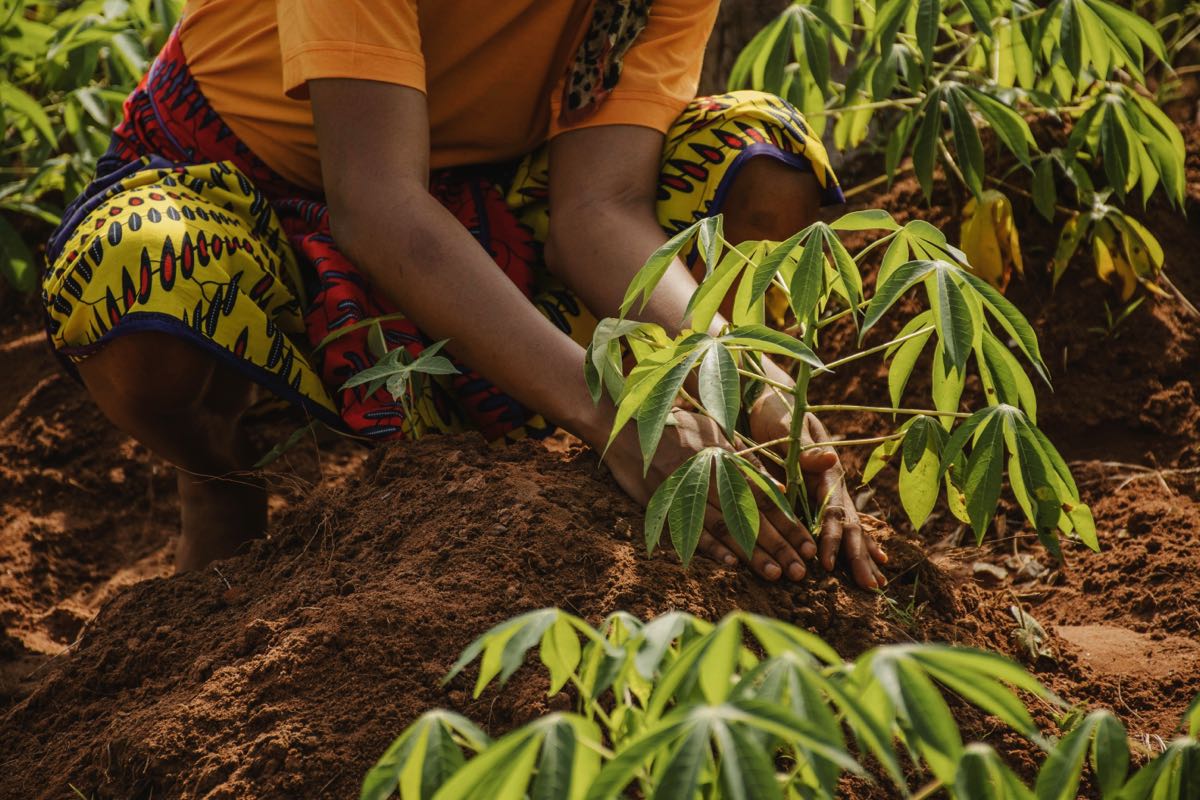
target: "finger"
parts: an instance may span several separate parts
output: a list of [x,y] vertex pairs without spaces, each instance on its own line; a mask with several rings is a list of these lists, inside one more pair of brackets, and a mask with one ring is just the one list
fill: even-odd
[[848,520],[843,523],[843,540],[842,551],[845,557],[848,568],[856,583],[861,587],[867,589],[879,589],[882,585],[876,577],[879,573],[867,551],[861,527],[856,520]]
[[727,566],[735,566],[738,562],[738,556],[724,544],[705,530],[701,535],[698,546],[699,551],[711,559]]
[[828,572],[832,572],[836,564],[837,557],[841,547],[843,535],[843,513],[841,507],[831,504],[823,514],[822,525],[822,533],[819,541],[820,561],[824,569]]
[[839,465],[839,459],[833,448],[825,447],[814,447],[802,450],[799,459],[799,464],[802,472],[811,473],[820,473],[832,470]]
[[[748,554],[729,536],[722,516],[719,510],[715,509],[711,506],[707,506],[705,516],[705,528],[717,539],[725,544],[727,548],[735,552],[745,561],[749,563],[754,572],[766,579],[772,581],[778,580],[784,573],[783,567],[762,547],[756,546],[752,553]],[[759,544],[763,542],[763,530],[770,525],[760,525]]]
[[[764,517],[761,521],[756,549],[756,554],[760,551],[765,551],[783,570],[790,579],[796,581],[803,579],[807,571],[802,558],[790,542],[782,535],[769,518]],[[752,565],[754,562],[754,555],[752,555]]]
[[885,564],[889,562],[889,557],[880,544],[869,534],[864,531],[864,537],[866,540],[867,548],[872,557],[873,561],[879,564]]
[[808,529],[801,523],[788,518],[783,512],[768,499],[763,498],[760,507],[765,517],[784,537],[792,546],[802,559],[807,560],[817,555],[817,545]]

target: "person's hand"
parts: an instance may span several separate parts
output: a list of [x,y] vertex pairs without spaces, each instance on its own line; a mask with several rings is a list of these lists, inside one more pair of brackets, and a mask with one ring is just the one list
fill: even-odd
[[[868,589],[882,588],[887,581],[878,566],[889,560],[880,545],[864,531],[852,498],[846,487],[844,471],[833,447],[816,447],[803,450],[800,459],[800,468],[810,496],[818,506],[825,501],[818,544],[821,564],[826,571],[832,571],[837,563],[839,554],[858,585]],[[791,405],[776,392],[765,391],[751,409],[749,416],[751,438],[758,442],[767,442],[790,436]],[[802,431],[802,444],[818,444],[830,441],[829,433],[814,415],[807,413]],[[786,453],[786,444],[778,452]]]
[[[761,511],[759,535],[752,553],[746,554],[727,532],[714,487],[706,509],[705,527],[698,544],[698,552],[720,563],[732,566],[741,558],[761,577],[773,581],[785,575],[793,581],[803,580],[807,570],[803,561],[817,555],[817,545],[803,526],[791,521],[767,499],[757,494]],[[644,507],[661,483],[679,466],[694,454],[709,446],[729,447],[717,424],[707,417],[676,409],[672,412],[675,425],[667,425],[648,472],[643,477],[643,462],[636,435],[630,425],[609,448],[605,460],[621,487]]]

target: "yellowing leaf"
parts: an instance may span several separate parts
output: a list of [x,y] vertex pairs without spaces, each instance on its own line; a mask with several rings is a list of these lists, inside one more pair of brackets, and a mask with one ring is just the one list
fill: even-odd
[[1023,263],[1018,235],[1013,221],[1012,205],[1005,195],[995,190],[985,190],[978,199],[972,197],[965,206],[961,234],[961,246],[974,272],[1003,292],[1014,270],[1023,275]]
[[1093,241],[1093,251],[1096,262],[1097,275],[1104,281],[1120,286],[1122,300],[1128,300],[1133,294],[1137,285],[1137,277],[1132,267],[1126,258],[1117,240],[1117,233],[1111,225],[1101,221],[1095,227]]

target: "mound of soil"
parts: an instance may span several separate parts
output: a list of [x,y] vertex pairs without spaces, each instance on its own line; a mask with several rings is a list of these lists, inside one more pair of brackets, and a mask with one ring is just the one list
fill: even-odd
[[354,794],[361,775],[404,725],[432,705],[456,707],[498,732],[569,701],[565,696],[546,699],[544,683],[530,670],[508,689],[473,701],[463,678],[442,689],[439,682],[460,650],[486,628],[524,610],[556,604],[595,621],[618,608],[647,616],[678,608],[712,619],[737,607],[792,620],[822,634],[848,655],[911,635],[1006,648],[1005,614],[975,590],[962,591],[915,547],[890,536],[898,583],[918,586],[915,602],[931,609],[907,630],[892,620],[883,598],[850,589],[830,575],[796,585],[770,585],[733,570],[699,560],[685,573],[671,554],[646,558],[639,545],[640,515],[586,450],[553,453],[534,443],[493,453],[471,436],[430,438],[376,452],[347,486],[323,489],[282,516],[270,539],[213,570],[132,585],[108,604],[58,667],[3,720],[0,796],[60,796],[69,782],[98,797],[345,797]]
[[[700,560],[685,573],[670,554],[647,558],[639,544],[641,516],[585,450],[529,444],[491,452],[475,437],[432,438],[364,454],[347,443],[301,447],[271,469],[276,492],[270,537],[208,571],[167,578],[178,510],[171,471],[105,422],[77,385],[57,372],[30,317],[0,330],[0,433],[0,798],[63,797],[76,785],[87,797],[344,797],[356,794],[361,775],[405,724],[433,705],[456,708],[498,733],[570,699],[547,696],[535,669],[518,673],[510,687],[473,701],[465,678],[442,687],[439,681],[464,645],[492,624],[531,608],[557,604],[595,621],[618,608],[646,616],[680,608],[712,619],[736,607],[779,616],[819,632],[849,658],[879,642],[933,639],[993,648],[1023,660],[1066,700],[1114,708],[1137,740],[1172,737],[1185,704],[1199,689],[1200,541],[1200,321],[1177,302],[1147,300],[1113,336],[1096,332],[1113,297],[1083,257],[1053,295],[1042,272],[1057,233],[1017,202],[1028,275],[1008,289],[1037,329],[1056,383],[1040,390],[1039,423],[1070,462],[1095,513],[1104,552],[1068,547],[1066,563],[1055,563],[1007,505],[981,548],[943,508],[918,532],[910,530],[895,498],[895,474],[885,470],[861,504],[892,527],[879,529],[893,557],[885,597],[861,592],[817,571],[800,585],[772,585]],[[1200,240],[1195,224],[1152,204],[1149,223],[1166,248],[1172,277],[1186,296],[1200,299],[1200,273],[1189,272]],[[956,236],[958,201],[944,186],[929,207],[910,178],[855,202],[928,219]],[[825,391],[842,402],[873,404],[886,395],[886,371],[865,360],[848,366]],[[1001,747],[1027,775],[1034,764],[1027,749],[991,722],[966,716],[968,731]],[[890,421],[842,413],[827,421],[847,438],[883,432]],[[1188,127],[1190,213],[1200,212],[1200,127]],[[1017,624],[1012,607],[1049,629],[1039,644]],[[834,326],[824,345],[849,347],[854,331]],[[266,437],[281,440],[295,425],[284,420],[267,425]],[[911,391],[928,393],[917,373]]]

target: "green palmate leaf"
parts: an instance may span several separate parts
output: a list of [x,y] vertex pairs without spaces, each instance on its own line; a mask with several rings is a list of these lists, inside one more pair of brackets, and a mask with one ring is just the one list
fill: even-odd
[[839,237],[829,226],[822,226],[821,231],[832,255],[835,267],[847,296],[849,307],[856,310],[863,298],[862,278],[858,267],[853,260]]
[[825,275],[824,262],[823,238],[815,233],[807,238],[789,286],[791,308],[798,321],[807,323],[815,318],[818,312],[819,303],[825,287],[824,280]]
[[463,754],[453,736],[457,736],[475,751],[481,751],[491,743],[490,738],[464,717],[451,711],[435,710],[424,714],[408,727],[391,745],[367,774],[360,791],[360,800],[383,800],[399,790],[401,800],[419,800],[432,797],[437,790],[465,761]]
[[1176,739],[1168,745],[1164,753],[1151,761],[1139,770],[1123,788],[1120,795],[1120,800],[1172,800],[1195,797],[1200,790],[1200,779],[1197,775],[1197,765],[1200,761],[1200,743],[1186,739]]
[[919,0],[916,19],[916,32],[918,47],[921,52],[923,60],[928,66],[933,60],[933,50],[938,34],[938,29],[941,12],[941,0]]
[[38,278],[33,255],[24,242],[21,235],[0,215],[0,276],[14,288],[22,292],[30,292],[37,286]]
[[680,637],[687,626],[696,626],[697,618],[682,612],[668,612],[647,623],[642,629],[633,645],[635,649],[634,664],[639,674],[644,678],[649,679],[653,678],[674,640]]
[[[878,44],[880,52],[888,52],[892,47],[909,7],[909,0],[883,0],[876,10],[876,14],[872,27],[872,44]],[[886,98],[876,96],[874,100],[881,100]]]
[[984,306],[1004,329],[1015,341],[1018,347],[1049,386],[1049,375],[1041,356],[1036,336],[1025,317],[1002,295],[986,281],[966,271],[959,271],[961,276],[979,296]]
[[[925,311],[912,318],[898,334],[897,339],[914,334],[916,335],[889,350],[890,362],[887,376],[890,400],[895,408],[900,406],[903,393],[916,362],[933,332],[931,311]],[[918,333],[924,328],[929,328],[923,333]]]
[[982,543],[983,538],[995,512],[1000,493],[1004,443],[1003,426],[998,419],[994,418],[980,429],[966,467],[964,490],[968,515],[978,543]]
[[593,401],[598,403],[605,387],[614,399],[620,396],[624,384],[624,380],[620,339],[641,330],[658,327],[636,321],[611,318],[604,318],[598,323],[586,352],[584,368],[586,382]]
[[732,685],[731,681],[738,662],[738,658],[741,648],[741,625],[738,616],[727,617],[717,624],[709,636],[709,642],[702,657],[697,661],[698,675],[698,682],[705,701],[714,705],[723,702],[728,698]]
[[1194,738],[1200,738],[1200,693],[1194,697],[1184,715],[1181,726],[1188,736]]
[[[634,414],[637,424],[640,445],[644,460],[644,466],[647,471],[656,451],[669,415],[681,388],[692,368],[705,353],[713,341],[704,336],[704,343],[687,350],[679,361],[668,369],[646,394],[644,400]],[[624,398],[617,408],[619,421],[621,408],[625,403]],[[613,437],[619,429],[614,426]]]
[[698,237],[700,245],[700,251],[705,262],[707,270],[710,272],[716,268],[719,262],[722,248],[722,241],[724,237],[723,220],[723,215],[718,214],[701,220],[698,230]]
[[733,329],[717,341],[729,347],[747,347],[754,348],[766,353],[794,358],[815,368],[821,368],[823,364],[817,355],[806,345],[798,339],[782,332],[762,325],[744,325]]
[[644,265],[634,277],[626,293],[620,308],[620,313],[623,318],[641,297],[640,309],[644,308],[654,290],[674,260],[685,246],[697,233],[704,221],[700,220],[676,234],[650,256]]
[[783,242],[775,246],[759,264],[754,273],[751,291],[752,296],[757,298],[762,296],[780,271],[786,261],[792,258],[793,253],[800,244],[811,232],[811,226],[795,234]]
[[1000,140],[1024,166],[1031,167],[1029,155],[1029,145],[1034,142],[1034,138],[1024,118],[1009,106],[971,87],[964,87],[964,91],[984,118],[993,129]]
[[730,441],[733,440],[740,411],[740,383],[735,362],[728,349],[718,341],[709,348],[701,361],[698,376],[699,398],[703,406],[721,425]]
[[1116,112],[1109,106],[1100,124],[1100,151],[1106,176],[1110,186],[1116,193],[1123,200],[1131,172],[1130,165],[1131,158],[1130,143],[1123,128],[1118,122]]
[[550,683],[548,695],[552,696],[558,693],[574,673],[580,662],[582,652],[576,631],[567,618],[559,616],[550,626],[541,638],[540,659],[550,672]]
[[942,456],[938,467],[939,475],[944,475],[953,463],[958,461],[967,443],[979,428],[983,424],[1002,411],[1002,407],[989,407],[977,411],[951,433],[942,451]]
[[950,269],[937,269],[926,281],[926,289],[932,309],[935,325],[943,351],[947,372],[952,368],[962,374],[975,337],[975,319],[956,279],[957,268]]
[[952,782],[963,747],[954,719],[944,699],[924,672],[900,650],[882,648],[870,663],[872,673],[895,708],[902,729],[910,744],[919,752],[935,775],[944,782]]
[[755,243],[744,243],[727,253],[717,266],[705,277],[691,297],[685,311],[684,318],[692,329],[698,331],[707,331],[734,282],[746,267],[748,260],[748,252],[754,249]]
[[897,230],[901,229],[889,212],[881,209],[871,209],[853,211],[843,215],[829,225],[833,230],[844,231],[882,230]]
[[932,272],[953,265],[947,264],[940,266],[938,262],[922,260],[908,262],[896,268],[877,288],[867,307],[860,332],[860,339],[870,328],[874,326],[899,298],[903,294]]
[[652,496],[647,506],[644,527],[644,532],[648,555],[652,554],[660,540],[663,527],[667,519],[668,513],[679,494],[681,484],[685,471],[682,467],[674,472],[663,481]]
[[1074,730],[1069,733],[1051,750],[1038,775],[1035,790],[1037,800],[1073,800],[1077,795],[1078,786],[1089,744],[1101,717],[1105,712],[1092,712]]
[[694,797],[697,792],[701,772],[710,760],[709,741],[711,721],[705,718],[689,721],[687,732],[676,747],[659,778],[657,787],[651,800],[672,800],[678,797]]
[[1020,407],[1036,423],[1036,394],[1030,380],[1011,351],[993,334],[985,328],[982,332],[981,345],[981,355],[978,359],[982,373],[993,383],[994,391],[989,394],[990,405],[1006,404]]
[[991,4],[988,0],[963,0],[963,4],[969,13],[973,22],[980,32],[989,37],[993,37],[993,30],[991,26],[993,15]]
[[1033,800],[1033,795],[1016,776],[993,749],[982,743],[971,743],[965,749],[954,780],[954,796],[966,800]]
[[916,120],[916,114],[913,110],[904,114],[889,133],[885,148],[885,163],[884,170],[888,180],[888,187],[890,188],[895,177],[902,157],[906,151]]
[[760,468],[756,466],[746,459],[728,451],[721,451],[721,458],[736,467],[748,481],[756,487],[790,520],[794,522],[799,521],[779,484],[771,477],[763,473]]
[[1048,476],[1047,465],[1034,437],[1018,412],[1013,408],[1010,413],[1005,414],[1005,437],[1010,456],[1008,468],[1010,484],[1019,503],[1036,530],[1045,533],[1058,527],[1061,510]]
[[752,553],[758,535],[760,522],[759,513],[755,499],[748,483],[736,464],[721,456],[715,461],[717,491],[723,517],[728,531],[745,553]]
[[728,726],[721,722],[714,729],[714,736],[720,756],[718,777],[724,796],[732,800],[770,800],[783,797],[776,778],[774,765],[759,741],[741,728]]
[[[54,145],[59,140],[49,117],[39,102],[19,87],[5,80],[0,80],[0,106],[8,123],[42,137],[47,144]],[[31,137],[26,136],[26,141],[31,141]]]
[[[957,412],[965,384],[965,372],[960,372],[949,366],[942,350],[942,342],[939,340],[934,347],[933,353],[931,393],[936,410],[948,413]],[[941,421],[946,429],[950,428],[951,418],[945,416]]]
[[1045,157],[1039,160],[1034,172],[1032,184],[1032,191],[1034,204],[1039,213],[1048,221],[1052,221],[1056,212],[1057,194],[1053,170],[1053,158]]
[[984,175],[984,158],[982,144],[979,134],[966,108],[963,89],[951,88],[944,92],[950,119],[958,165],[969,188],[977,197],[982,194],[982,183]]
[[940,461],[941,449],[945,438],[941,426],[931,417],[919,416],[914,418],[910,426],[905,433],[900,470],[899,489],[901,503],[914,528],[919,528],[927,518],[936,503],[940,488],[938,469]]
[[682,475],[667,513],[667,519],[672,542],[684,565],[688,565],[694,553],[704,526],[713,462],[719,452],[719,448],[707,448],[689,459],[680,469]]
[[931,94],[925,106],[925,112],[917,132],[913,147],[912,157],[914,170],[926,198],[931,197],[933,192],[933,173],[937,158],[937,143],[942,133],[941,112],[940,106],[942,93],[939,89]]
[[1126,730],[1119,720],[1110,713],[1104,712],[1097,723],[1091,750],[1091,765],[1104,797],[1115,797],[1125,782],[1129,770],[1130,754]]

